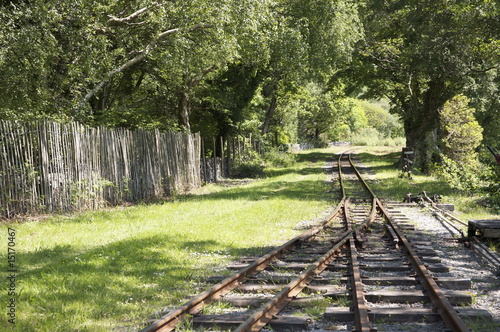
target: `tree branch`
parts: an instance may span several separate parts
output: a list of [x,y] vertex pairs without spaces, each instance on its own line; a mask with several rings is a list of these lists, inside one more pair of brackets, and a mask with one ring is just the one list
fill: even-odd
[[[151,52],[156,46],[157,42],[171,35],[175,34],[181,30],[181,28],[176,28],[174,29],[167,30],[159,34],[146,46],[144,50],[140,51],[139,54],[119,67],[111,71],[106,74],[104,79],[99,83],[90,91],[89,91],[81,101],[76,108],[77,113],[82,108],[84,104],[88,102],[96,93],[100,91],[109,80],[115,75],[129,68],[145,59]],[[218,68],[216,66],[212,66],[204,71],[197,77],[195,77],[191,83],[195,86],[210,72]],[[188,31],[193,31],[199,29],[211,28],[213,25],[201,23],[195,25],[188,29]]]
[[131,20],[132,21],[142,14],[150,10],[153,7],[144,7],[133,13],[127,17],[123,18],[118,18],[114,16],[110,15],[108,15],[109,18],[108,23],[111,25],[137,25],[142,24],[145,22],[135,23],[131,23]]
[[193,78],[189,84],[190,87],[195,87],[200,83],[203,78],[211,72],[218,69],[218,66],[216,65],[212,65],[204,70],[198,75]]
[[[155,7],[161,6],[163,4],[158,2],[151,6],[142,8],[133,13],[126,17],[122,18],[118,18],[112,15],[108,15],[109,21],[108,19],[108,24],[113,25],[138,25],[143,24],[146,22],[132,23],[130,22],[132,21],[144,13],[150,10]],[[165,0],[168,2],[175,2],[178,0]]]

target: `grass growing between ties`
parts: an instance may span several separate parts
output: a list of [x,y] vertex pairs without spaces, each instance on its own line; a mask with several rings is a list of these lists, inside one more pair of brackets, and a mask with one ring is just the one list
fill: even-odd
[[[270,251],[270,246],[282,244],[300,232],[293,227],[300,221],[319,218],[332,203],[331,185],[325,181],[332,179],[324,171],[325,160],[332,160],[332,151],[313,151],[299,155],[299,162],[290,167],[270,170],[267,178],[236,186],[209,185],[192,194],[154,205],[141,205],[68,216],[55,216],[46,220],[0,225],[2,234],[7,234],[7,227],[16,228],[16,262],[19,268],[16,298],[16,325],[8,324],[5,319],[0,320],[0,331],[89,331],[138,330],[156,312],[182,304],[190,296],[208,288],[203,279],[224,272],[220,267],[240,257]],[[8,295],[6,291],[1,291],[0,300],[5,310]],[[6,250],[1,250],[0,261],[7,262]]]

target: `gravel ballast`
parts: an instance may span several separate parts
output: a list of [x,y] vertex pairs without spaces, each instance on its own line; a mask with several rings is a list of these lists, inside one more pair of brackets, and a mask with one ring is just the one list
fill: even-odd
[[442,222],[436,219],[428,210],[416,207],[414,208],[400,208],[399,210],[405,214],[416,227],[416,231],[420,231],[423,237],[431,241],[443,264],[447,265],[452,269],[447,273],[436,273],[435,276],[465,278],[470,278],[472,282],[473,301],[472,308],[488,310],[497,324],[500,324],[500,281],[491,268],[485,263],[481,259],[475,252],[467,248],[462,244],[452,239],[453,237]]

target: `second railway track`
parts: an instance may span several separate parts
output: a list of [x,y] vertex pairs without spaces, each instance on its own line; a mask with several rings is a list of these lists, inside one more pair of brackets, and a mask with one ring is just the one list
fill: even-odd
[[203,331],[259,331],[264,329],[286,331],[357,331],[410,330],[416,328],[420,331],[470,331],[464,321],[464,317],[476,319],[486,314],[482,311],[466,309],[472,299],[469,290],[472,284],[469,279],[449,278],[435,278],[432,273],[449,271],[448,267],[441,264],[429,242],[420,238],[399,212],[382,203],[369,188],[356,168],[349,153],[343,153],[338,157],[337,166],[342,198],[332,214],[316,227],[293,239],[263,257],[249,257],[229,267],[237,272],[226,278],[213,278],[215,285],[184,305],[156,320],[142,331],[178,331],[199,329]]

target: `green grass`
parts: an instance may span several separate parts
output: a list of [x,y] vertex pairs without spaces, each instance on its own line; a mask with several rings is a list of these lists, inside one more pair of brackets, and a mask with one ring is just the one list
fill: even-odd
[[[138,330],[155,314],[186,302],[187,298],[210,287],[203,281],[209,276],[227,273],[222,267],[240,257],[270,251],[272,246],[279,245],[299,233],[294,227],[300,221],[319,218],[338,196],[338,192],[332,192],[331,176],[324,171],[325,162],[334,160],[332,154],[345,148],[340,147],[335,150],[312,150],[298,155],[296,165],[268,170],[268,177],[251,182],[240,181],[235,185],[208,185],[194,193],[151,205],[140,205],[65,216],[53,216],[47,219],[0,225],[3,249],[0,253],[4,284],[0,293],[4,319],[0,320],[0,331],[83,331]],[[400,148],[362,148],[360,156],[365,164],[374,166],[380,178],[372,184],[377,195],[401,200],[408,191],[417,193],[423,190],[444,195],[446,200],[459,200],[457,196],[441,182],[425,176],[414,176],[413,180],[398,178],[397,160]],[[16,325],[9,324],[6,319],[6,304],[10,297],[7,291],[7,231],[9,227],[16,230],[16,263],[20,271],[16,275]]]
[[[205,277],[225,273],[220,267],[242,256],[269,251],[271,246],[280,244],[299,233],[294,228],[298,221],[318,218],[332,203],[331,185],[326,184],[327,176],[322,168],[328,158],[332,158],[331,152],[313,152],[299,156],[299,162],[292,167],[270,170],[268,178],[237,186],[209,185],[195,193],[158,204],[133,206],[67,216],[56,216],[43,220],[1,225],[1,231],[5,239],[0,261],[7,263],[7,228],[16,229],[16,263],[19,267],[16,288],[16,327],[1,319],[0,330],[30,331],[106,331],[120,327],[138,329],[155,313],[163,308],[176,306],[185,302],[186,298],[209,287],[203,282]],[[0,302],[6,313],[5,305],[10,297],[5,290],[0,295]]]
[[494,209],[489,208],[483,204],[486,198],[480,192],[467,195],[454,190],[444,181],[433,176],[416,173],[412,174],[412,179],[405,178],[401,177],[399,161],[401,154],[401,148],[395,147],[362,147],[357,149],[360,158],[365,165],[370,166],[372,170],[376,173],[376,180],[370,181],[370,185],[378,197],[391,199],[402,202],[407,193],[412,193],[414,197],[424,191],[431,195],[438,194],[442,196],[442,202],[455,204],[455,210],[454,214],[465,222],[469,219],[500,219],[500,215],[498,215]]

